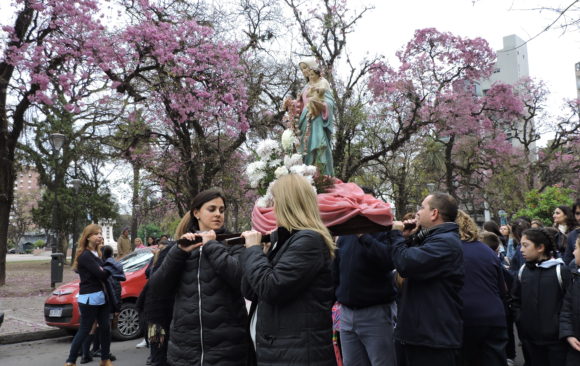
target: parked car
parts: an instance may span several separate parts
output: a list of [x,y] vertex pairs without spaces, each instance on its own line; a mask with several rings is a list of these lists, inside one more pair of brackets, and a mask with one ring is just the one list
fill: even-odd
[[[142,334],[143,330],[139,321],[139,315],[136,309],[136,302],[147,281],[145,274],[145,270],[153,255],[152,247],[139,249],[124,257],[120,260],[126,276],[126,281],[121,282],[122,290],[121,296],[122,300],[121,311],[119,315],[117,328],[111,332],[114,340],[128,340],[136,338]],[[78,329],[80,320],[80,314],[78,309],[77,298],[79,290],[79,280],[58,286],[52,293],[45,302],[44,311],[45,321],[47,325],[70,330],[74,330]]]

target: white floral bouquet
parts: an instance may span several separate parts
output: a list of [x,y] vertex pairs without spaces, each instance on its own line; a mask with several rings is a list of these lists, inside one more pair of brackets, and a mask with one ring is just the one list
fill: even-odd
[[315,178],[318,170],[316,166],[308,165],[303,164],[303,155],[294,152],[297,142],[297,138],[292,130],[288,129],[283,132],[281,139],[281,143],[271,139],[267,139],[260,142],[255,150],[259,160],[250,163],[246,168],[246,173],[251,187],[257,189],[260,196],[255,204],[259,207],[268,207],[272,205],[272,199],[271,188],[276,179],[288,174],[298,174],[304,176],[312,185],[316,193]]

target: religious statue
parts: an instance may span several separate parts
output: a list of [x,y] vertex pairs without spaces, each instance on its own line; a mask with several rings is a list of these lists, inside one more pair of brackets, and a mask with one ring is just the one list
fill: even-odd
[[334,101],[329,83],[321,74],[320,68],[314,58],[300,61],[299,66],[307,81],[298,100],[287,100],[284,105],[286,109],[300,108],[301,112],[298,122],[298,134],[299,141],[298,152],[304,154],[304,163],[308,165],[316,165],[322,175],[334,176],[332,150],[332,139],[334,115]]

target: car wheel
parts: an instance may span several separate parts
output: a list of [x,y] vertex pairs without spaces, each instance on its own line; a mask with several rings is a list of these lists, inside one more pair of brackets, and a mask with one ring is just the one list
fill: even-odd
[[112,338],[116,340],[123,341],[134,339],[140,336],[142,332],[141,325],[139,319],[139,314],[136,308],[135,304],[126,302],[121,305],[121,310],[118,319],[118,323],[116,329],[112,330]]

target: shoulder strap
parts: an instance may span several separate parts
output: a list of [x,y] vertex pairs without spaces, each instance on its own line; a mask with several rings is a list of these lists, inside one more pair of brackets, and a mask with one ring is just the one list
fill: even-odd
[[563,282],[561,272],[561,264],[558,264],[556,268],[556,273],[559,285],[561,289],[562,291],[563,289]]
[[522,274],[525,268],[526,264],[523,264],[520,268],[518,272],[518,279],[521,283]]

